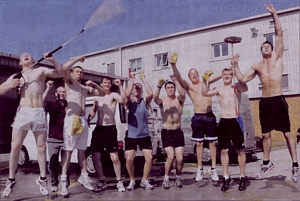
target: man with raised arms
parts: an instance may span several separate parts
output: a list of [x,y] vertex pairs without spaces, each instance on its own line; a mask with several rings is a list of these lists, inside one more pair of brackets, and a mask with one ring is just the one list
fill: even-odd
[[[197,174],[195,180],[198,181],[202,180],[205,172],[202,164],[203,146],[204,140],[208,140],[211,157],[211,168],[210,173],[213,181],[218,181],[219,179],[216,168],[216,155],[217,151],[216,146],[217,136],[215,132],[217,127],[216,118],[212,111],[212,101],[211,97],[206,97],[202,96],[202,86],[203,82],[199,79],[199,75],[197,70],[193,68],[188,71],[188,76],[192,83],[188,83],[185,79],[183,79],[177,68],[175,63],[170,62],[175,76],[183,88],[185,89],[192,101],[194,106],[194,115],[191,121],[191,125],[193,133],[191,139],[191,140],[196,142],[197,146],[196,149],[197,156],[198,166]],[[221,78],[221,74],[220,76],[211,77],[208,79],[209,83],[215,82]]]
[[[83,70],[81,66],[76,66],[72,67],[75,63],[79,62],[84,62],[85,58],[84,56],[80,56],[71,60],[64,64],[62,68],[65,72],[64,80],[65,82],[66,97],[68,108],[66,112],[66,117],[64,123],[64,145],[63,149],[65,150],[63,155],[62,162],[61,189],[60,194],[66,197],[69,193],[68,188],[67,175],[67,171],[69,166],[72,153],[74,149],[78,149],[78,162],[81,168],[81,175],[78,179],[78,182],[84,185],[84,187],[90,190],[93,190],[93,188],[90,184],[90,180],[88,176],[87,167],[86,154],[88,135],[88,124],[85,115],[85,104],[86,98],[89,93],[96,96],[104,96],[105,93],[100,86],[95,83],[91,81],[87,81],[85,86],[81,84],[83,74]],[[70,72],[71,66],[72,68]]]
[[[43,106],[44,106],[44,102],[42,96],[44,88],[46,77],[56,78],[64,76],[64,72],[53,56],[47,57],[48,53],[44,54],[44,58],[52,63],[55,68],[53,69],[44,67],[34,68],[29,68],[34,62],[32,56],[28,53],[23,53],[20,58],[20,64],[22,67],[22,71],[26,71],[22,75],[20,93],[20,104],[17,110],[13,124],[11,148],[9,163],[9,177],[6,183],[6,187],[3,192],[3,197],[9,196],[16,183],[15,176],[16,170],[18,165],[19,153],[25,138],[29,130],[32,131],[36,140],[36,144],[38,151],[38,160],[40,171],[40,176],[36,181],[42,194],[48,195],[48,191],[46,175],[46,153],[47,125],[46,118]],[[10,87],[15,86],[20,81],[17,79],[13,79],[14,74],[4,83],[14,82]]]
[[202,92],[203,96],[208,96],[210,97],[216,95],[219,101],[221,109],[221,113],[220,114],[221,118],[218,124],[217,132],[218,138],[218,145],[221,152],[221,161],[223,172],[223,177],[221,190],[226,191],[229,187],[231,179],[228,172],[229,158],[228,152],[232,143],[238,154],[238,161],[240,168],[240,181],[238,189],[243,192],[246,189],[245,184],[245,176],[246,156],[245,151],[244,132],[242,127],[240,123],[241,120],[238,115],[238,107],[241,103],[241,97],[240,92],[244,92],[248,90],[247,85],[239,83],[235,85],[232,85],[233,71],[230,69],[225,68],[222,72],[222,76],[224,84],[223,85],[212,90],[208,91],[209,85],[204,79],[203,81],[202,88]]
[[[182,183],[180,178],[181,172],[183,168],[183,156],[184,148],[185,144],[183,131],[181,129],[181,116],[183,111],[183,107],[185,99],[185,92],[184,90],[174,76],[175,75],[169,75],[172,81],[160,80],[158,85],[154,93],[153,97],[155,104],[159,105],[162,117],[163,124],[162,125],[161,135],[163,147],[167,154],[167,159],[165,163],[165,174],[162,186],[165,190],[170,188],[169,175],[171,167],[176,156],[176,176],[175,185],[180,188],[182,187]],[[163,84],[166,91],[167,97],[159,97],[160,91]],[[177,87],[180,96],[175,96],[176,88]]]
[[288,149],[292,159],[292,180],[297,183],[299,179],[299,168],[297,160],[296,143],[295,138],[290,131],[290,122],[289,118],[288,105],[283,95],[281,86],[282,80],[282,74],[284,67],[282,59],[284,49],[283,38],[283,32],[280,20],[273,5],[270,3],[269,5],[265,5],[266,9],[270,12],[274,21],[275,33],[275,45],[274,50],[272,44],[266,40],[261,47],[262,60],[252,65],[251,69],[243,75],[239,69],[238,60],[238,55],[235,56],[235,70],[237,79],[241,82],[245,83],[253,79],[257,74],[262,84],[262,97],[259,103],[259,115],[263,139],[263,162],[260,173],[257,177],[260,178],[276,166],[270,161],[270,154],[272,142],[271,135],[271,131],[275,129],[282,132],[286,140]]

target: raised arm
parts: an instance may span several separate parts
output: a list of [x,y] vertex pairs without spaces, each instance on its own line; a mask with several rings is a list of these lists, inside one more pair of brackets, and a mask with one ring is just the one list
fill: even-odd
[[20,79],[13,79],[13,77],[15,74],[11,76],[5,81],[5,82],[0,85],[0,95],[4,95],[6,93],[10,90],[14,88],[15,88],[20,85]]
[[153,99],[156,104],[159,105],[162,103],[162,100],[159,96],[161,89],[165,82],[165,80],[163,79],[159,79],[158,84],[153,95]]
[[90,80],[89,80],[85,83],[88,87],[89,85],[89,93],[95,96],[104,96],[105,94],[105,93],[101,86],[100,86],[94,82]]
[[54,81],[50,80],[46,83],[46,88],[42,96],[43,100],[44,102],[50,90],[53,86],[53,82]]
[[46,77],[50,77],[55,78],[64,77],[65,73],[65,72],[62,68],[61,64],[58,63],[53,56],[47,57],[48,55],[48,53],[46,53],[43,55],[45,59],[51,62],[55,68],[55,70],[47,68],[45,68],[44,74]]
[[255,70],[254,70],[253,66],[255,66],[255,63],[247,73],[243,75],[240,70],[238,62],[239,56],[238,54],[236,55],[231,59],[231,63],[234,65],[234,69],[235,75],[238,81],[242,83],[246,83],[253,79],[254,79],[254,78],[256,74]]
[[129,98],[130,98],[134,85],[135,80],[135,76],[134,73],[131,72],[129,75],[130,80],[127,87],[125,91],[125,93],[128,99]]
[[178,81],[174,75],[175,74],[171,74],[170,77],[171,79],[174,83],[176,87],[179,94],[178,99],[180,102],[184,103],[186,99],[186,95],[184,90],[183,88]]
[[209,90],[209,84],[207,80],[203,79],[202,90],[202,96],[206,96],[211,97],[218,94],[218,91],[215,89],[213,90]]
[[284,46],[283,41],[283,32],[282,28],[281,23],[277,14],[276,10],[273,5],[274,4],[269,3],[269,5],[265,5],[266,10],[268,10],[271,14],[274,21],[275,33],[276,34],[275,41],[275,45],[274,50],[276,54],[276,59],[278,59],[282,57],[283,55]]
[[144,85],[146,90],[147,94],[145,98],[145,100],[146,104],[150,104],[150,103],[152,100],[153,96],[153,92],[149,84],[146,80],[145,78],[145,74],[143,74],[140,78]]
[[188,87],[189,85],[186,80],[182,78],[180,73],[179,72],[175,63],[171,63],[171,66],[174,74],[176,78],[182,87],[187,91],[188,91]]
[[64,64],[63,64],[62,68],[65,72],[64,78],[66,79],[70,79],[71,78],[71,74],[70,69],[74,64],[80,61],[80,62],[84,62],[85,58],[84,56],[79,56],[77,57],[76,57],[70,60]]
[[87,118],[88,125],[90,126],[90,122],[94,117],[96,114],[97,110],[95,109],[97,109],[96,105],[96,101],[95,99],[91,110]]
[[116,79],[113,81],[116,86],[118,86],[120,91],[120,95],[116,97],[116,101],[119,103],[127,103],[127,99],[128,100],[124,89],[123,87],[120,79]]

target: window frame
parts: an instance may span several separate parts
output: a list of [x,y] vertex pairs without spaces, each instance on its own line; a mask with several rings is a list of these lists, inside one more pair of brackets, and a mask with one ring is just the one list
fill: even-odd
[[[134,72],[143,70],[143,68],[142,61],[143,61],[141,57],[140,57],[138,58],[137,58],[129,60],[129,66],[130,72]],[[132,66],[133,62],[135,62],[135,66],[133,69]],[[138,61],[140,60],[140,69],[139,67],[138,65],[139,63]]]

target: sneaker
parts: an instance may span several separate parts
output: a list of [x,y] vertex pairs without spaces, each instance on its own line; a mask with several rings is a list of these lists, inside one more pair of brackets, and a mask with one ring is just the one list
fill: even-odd
[[239,185],[238,189],[239,191],[243,191],[246,190],[245,181],[245,177],[242,177],[241,176]]
[[149,182],[148,180],[142,180],[140,184],[140,186],[146,189],[147,190],[153,190],[154,188]]
[[39,188],[41,193],[44,195],[48,195],[49,194],[48,189],[47,180],[41,180],[40,177],[37,179],[36,178],[36,183],[38,184],[40,188]]
[[176,186],[180,188],[182,188],[182,183],[180,178],[176,178],[175,183]]
[[118,192],[125,192],[125,188],[123,184],[123,181],[118,181],[117,184]]
[[67,196],[69,194],[67,181],[65,180],[61,180],[61,187],[60,194],[63,196]]
[[272,170],[275,166],[271,161],[267,164],[269,165],[261,165],[261,171],[259,175],[258,174],[257,178],[261,178],[267,173]]
[[162,186],[164,189],[169,189],[170,188],[170,184],[169,179],[164,178]]
[[295,167],[295,165],[292,169],[292,179],[296,184],[299,180],[299,167]]
[[215,181],[219,181],[219,177],[217,171],[217,170],[215,167],[213,170],[212,168],[210,172],[212,180]]
[[51,192],[56,192],[58,190],[58,186],[52,185],[51,186]]
[[107,186],[105,180],[104,182],[100,182],[100,180],[97,185],[94,187],[93,192],[100,192],[100,191],[105,189]]
[[6,186],[3,192],[3,197],[6,197],[10,195],[12,191],[14,186],[16,185],[16,181],[10,181],[9,178],[6,182]]
[[125,188],[129,191],[134,190],[135,186],[135,181],[134,180],[130,180],[130,182],[128,186]]
[[204,170],[203,169],[199,169],[198,168],[197,173],[195,180],[197,182],[202,180],[204,175]]
[[90,182],[90,178],[88,177],[84,177],[81,175],[78,179],[77,181],[81,184],[83,184],[85,188],[87,188],[88,190],[92,190],[95,189],[91,186]]
[[231,179],[229,176],[229,178],[225,180],[225,179],[223,176],[221,191],[227,191],[229,187],[230,181],[231,183]]

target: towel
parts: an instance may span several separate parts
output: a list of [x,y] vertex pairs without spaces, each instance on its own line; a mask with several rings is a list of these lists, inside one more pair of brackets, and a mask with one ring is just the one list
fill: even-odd
[[71,135],[76,135],[82,133],[83,129],[83,125],[82,127],[81,122],[80,116],[77,115],[75,116],[74,117],[72,126]]

